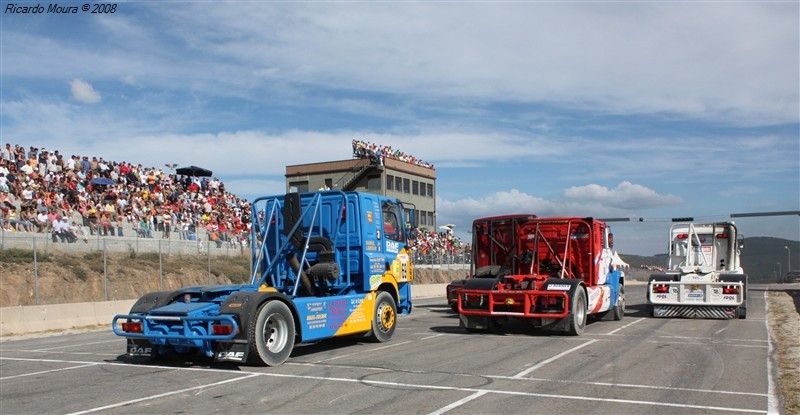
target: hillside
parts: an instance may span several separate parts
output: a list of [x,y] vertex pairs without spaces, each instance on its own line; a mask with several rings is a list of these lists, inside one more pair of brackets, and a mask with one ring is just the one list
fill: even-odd
[[[789,246],[792,256],[792,269],[800,269],[800,241],[793,241],[779,238],[765,237],[744,238],[744,247],[742,251],[741,262],[743,268],[750,278],[750,282],[764,283],[777,281],[778,263],[781,263],[781,270],[784,275],[788,270],[788,253],[785,247]],[[641,265],[647,265],[663,267],[667,266],[667,253],[653,256],[645,256],[627,255],[620,253],[620,257],[632,267],[625,273],[636,280],[644,278],[653,271],[642,270]]]

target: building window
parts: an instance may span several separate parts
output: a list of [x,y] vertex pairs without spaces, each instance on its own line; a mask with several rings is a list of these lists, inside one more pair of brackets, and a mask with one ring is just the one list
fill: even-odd
[[289,185],[289,191],[292,192],[300,192],[298,193],[308,192],[308,181],[298,181],[296,182],[290,182]]
[[394,176],[390,175],[387,175],[387,190],[394,190]]
[[406,193],[410,193],[410,180],[408,179],[403,179],[403,192]]
[[420,223],[420,225],[427,225],[427,219],[426,212],[424,211],[419,211]]
[[434,213],[432,212],[427,212],[428,220],[428,225],[433,226],[435,225],[434,218]]
[[427,196],[432,198],[434,196],[433,193],[433,184],[427,184]]
[[382,188],[381,183],[381,177],[379,176],[369,176],[367,180],[367,184],[366,188],[369,190],[379,190]]
[[327,178],[324,180],[325,184],[325,189],[327,190],[331,190],[333,187],[333,182],[332,178]]
[[419,195],[419,182],[415,180],[413,181],[412,182],[412,193],[415,195]]

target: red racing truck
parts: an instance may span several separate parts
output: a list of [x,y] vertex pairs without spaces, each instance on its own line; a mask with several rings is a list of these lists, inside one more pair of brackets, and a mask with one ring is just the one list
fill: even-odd
[[605,222],[592,218],[564,217],[539,218],[534,215],[508,215],[478,219],[473,222],[473,256],[471,264],[471,277],[463,281],[463,288],[454,288],[461,326],[470,332],[482,330],[502,332],[511,319],[526,320],[533,326],[579,335],[583,333],[589,315],[600,318],[610,313],[613,320],[620,320],[625,312],[624,275],[612,267],[613,236]]

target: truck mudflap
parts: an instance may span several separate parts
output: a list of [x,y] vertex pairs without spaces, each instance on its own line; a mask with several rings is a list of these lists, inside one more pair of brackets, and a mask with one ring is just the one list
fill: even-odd
[[150,358],[155,357],[158,353],[158,346],[154,345],[147,340],[143,339],[138,339],[128,338],[127,341],[126,352],[127,356],[132,357],[145,357]]
[[219,341],[215,343],[214,360],[218,362],[232,362],[243,363],[248,361],[249,345],[246,340],[236,339],[228,341]]
[[652,306],[653,317],[671,317],[694,318],[725,319],[733,319],[737,317],[737,313],[738,307],[712,306],[684,305],[664,305],[660,306]]

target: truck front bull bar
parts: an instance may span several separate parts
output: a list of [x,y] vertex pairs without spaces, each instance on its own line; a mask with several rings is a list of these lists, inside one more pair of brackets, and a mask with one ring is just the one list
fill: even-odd
[[563,291],[517,290],[491,290],[493,291],[461,289],[458,293],[458,309],[460,314],[471,316],[509,316],[521,318],[552,318],[557,319],[566,317],[570,313],[569,295]]

